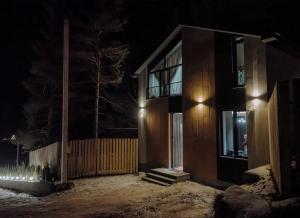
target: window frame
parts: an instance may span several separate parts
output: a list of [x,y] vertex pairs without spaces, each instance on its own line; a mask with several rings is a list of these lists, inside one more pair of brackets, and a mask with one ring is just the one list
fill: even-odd
[[[180,94],[171,94],[171,84],[173,84],[180,83],[181,85],[182,86],[182,79],[181,77],[181,81],[173,83],[171,82],[170,77],[170,70],[176,68],[181,67],[182,69],[182,64],[178,64],[170,67],[155,71],[148,72],[147,77],[147,90],[146,88],[147,99],[153,99],[161,97],[176,96],[181,96],[182,94],[182,90],[181,92]],[[159,73],[159,85],[154,87],[149,87],[149,79],[151,74],[157,74],[155,73]],[[167,86],[167,93],[162,93],[162,74],[165,73],[167,74],[167,83],[163,84]],[[150,97],[149,94],[149,89],[151,88],[155,88],[158,87],[159,89],[159,95],[156,97]],[[181,90],[182,88],[181,86]],[[182,75],[182,72],[181,73]]]
[[232,66],[233,80],[234,84],[233,86],[237,88],[241,88],[245,87],[246,83],[246,79],[245,64],[245,51],[243,51],[244,59],[244,65],[241,69],[243,70],[244,74],[244,80],[245,80],[244,84],[238,84],[238,73],[239,71],[237,61],[237,45],[240,43],[244,43],[245,41],[243,36],[235,35],[232,38]]
[[[245,112],[246,114],[246,131],[248,135],[247,128],[247,112],[244,110],[223,110],[221,111],[220,128],[220,134],[221,132],[219,143],[220,141],[220,152],[219,156],[222,157],[238,159],[248,159],[248,154],[247,152],[247,156],[239,156],[238,152],[239,148],[238,141],[238,133],[237,118],[237,114],[240,112]],[[233,156],[227,155],[224,154],[224,147],[223,136],[224,132],[223,127],[223,112],[227,112],[225,111],[229,112],[227,111],[233,112],[232,120],[233,122],[233,148],[234,154]],[[248,148],[248,144],[247,145],[247,150]],[[248,143],[248,139],[247,142]]]
[[[147,99],[151,99],[160,97],[160,84],[161,74],[157,71],[152,71],[154,72],[149,72],[147,76],[147,86],[146,93],[147,91],[146,95],[147,93]],[[149,83],[150,79],[150,75],[155,74],[156,74],[159,73],[159,75],[158,82],[159,82],[158,86],[153,86],[153,87],[151,86],[150,88]],[[151,88],[158,88],[159,91],[158,96],[154,96],[150,97],[149,94],[149,89]]]

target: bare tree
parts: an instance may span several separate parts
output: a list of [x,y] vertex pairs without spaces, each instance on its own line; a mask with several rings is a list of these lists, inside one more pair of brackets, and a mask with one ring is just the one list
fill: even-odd
[[89,70],[91,82],[93,83],[95,90],[95,103],[94,126],[94,132],[95,138],[98,138],[98,130],[100,125],[99,121],[100,109],[100,100],[106,101],[112,104],[115,104],[107,98],[101,93],[101,89],[109,85],[115,85],[121,83],[124,75],[122,68],[123,63],[129,52],[128,46],[123,44],[119,41],[115,40],[111,40],[114,36],[115,33],[121,31],[125,22],[121,20],[113,13],[107,12],[100,15],[95,19],[91,19],[88,25],[81,24],[83,28],[81,28],[80,34],[76,37],[79,43],[78,48],[74,53],[78,57],[83,60]]

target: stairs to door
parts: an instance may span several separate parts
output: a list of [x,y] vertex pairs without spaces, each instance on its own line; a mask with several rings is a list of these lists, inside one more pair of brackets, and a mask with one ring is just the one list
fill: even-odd
[[185,172],[174,169],[160,168],[154,168],[156,169],[151,169],[150,171],[146,173],[146,176],[142,177],[142,180],[157,184],[165,186],[169,186],[173,184],[178,182],[182,182],[190,179],[190,174]]

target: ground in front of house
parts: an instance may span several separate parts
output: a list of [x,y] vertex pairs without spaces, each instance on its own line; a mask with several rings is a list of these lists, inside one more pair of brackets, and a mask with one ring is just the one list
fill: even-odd
[[124,175],[120,176],[113,176],[74,180],[75,188],[59,193],[55,193],[49,196],[41,198],[33,197],[26,194],[19,194],[6,190],[0,189],[0,217],[49,217],[53,218],[70,217],[74,218],[79,217],[89,217],[93,218],[108,217],[168,217],[176,218],[191,217],[211,217],[213,209],[213,202],[219,191],[215,189],[193,182],[189,181],[178,183],[168,187],[161,186],[142,181],[139,176],[129,175]]

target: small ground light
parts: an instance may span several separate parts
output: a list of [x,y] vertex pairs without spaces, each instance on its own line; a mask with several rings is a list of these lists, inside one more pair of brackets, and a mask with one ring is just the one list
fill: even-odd
[[32,181],[33,179],[33,177],[30,177],[29,180]]
[[16,180],[19,180],[19,177],[17,175]]
[[25,177],[22,177],[22,180],[25,180]]

